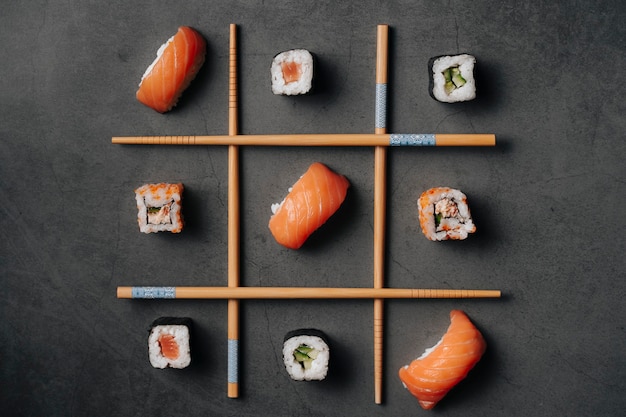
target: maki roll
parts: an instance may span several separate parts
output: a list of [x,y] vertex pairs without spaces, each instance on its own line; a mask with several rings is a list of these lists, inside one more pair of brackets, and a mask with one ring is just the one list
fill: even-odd
[[180,369],[187,367],[191,363],[190,347],[191,319],[187,318],[161,317],[154,321],[150,327],[148,343],[150,364],[155,368],[161,369],[169,367]]
[[462,240],[467,238],[468,234],[475,232],[476,228],[472,220],[467,202],[466,195],[459,190],[446,187],[435,187],[423,192],[418,201],[419,219],[422,231],[427,238],[434,241],[451,240]]
[[182,193],[184,188],[182,183],[175,184],[160,183],[156,184],[146,184],[140,187],[135,190],[138,213],[138,222],[141,233],[154,233],[164,231],[168,231],[172,233],[178,233],[182,231],[183,223],[181,208]]
[[295,49],[283,52],[275,56],[272,62],[271,71],[272,92],[276,95],[300,95],[308,93],[311,89],[313,76],[313,56],[308,50],[302,49]]
[[330,351],[326,335],[321,331],[314,329],[299,329],[287,333],[284,339],[283,348],[283,359],[287,372],[292,379],[299,381],[323,380],[327,374],[329,361]]
[[476,61],[474,56],[467,54],[461,54],[450,56],[439,56],[430,59],[428,64],[429,70],[429,92],[432,98],[441,102],[452,103],[473,100],[476,96],[476,89],[474,73],[474,68]]

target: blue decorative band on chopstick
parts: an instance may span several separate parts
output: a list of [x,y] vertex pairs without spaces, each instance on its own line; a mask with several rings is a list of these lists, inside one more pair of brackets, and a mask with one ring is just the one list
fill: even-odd
[[238,383],[238,340],[234,339],[228,339],[228,373],[227,377],[228,379],[228,383]]
[[147,299],[176,299],[176,287],[132,287],[132,298]]
[[435,134],[390,134],[390,146],[436,146]]
[[375,128],[386,128],[387,99],[387,84],[381,83],[376,83],[376,92],[375,115]]

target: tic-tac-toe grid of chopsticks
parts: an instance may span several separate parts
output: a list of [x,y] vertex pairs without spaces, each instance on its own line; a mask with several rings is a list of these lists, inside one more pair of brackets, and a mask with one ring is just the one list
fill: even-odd
[[[157,136],[113,137],[112,144],[206,145],[228,145],[228,287],[117,287],[117,298],[154,299],[228,299],[228,397],[236,399],[239,395],[238,366],[239,356],[239,299],[374,299],[374,376],[375,402],[381,405],[383,393],[383,300],[406,298],[500,298],[500,290],[434,289],[404,289],[384,288],[384,270],[386,199],[386,169],[387,147],[404,146],[495,146],[495,134],[388,134],[386,124],[387,101],[388,25],[377,26],[376,59],[376,91],[375,134],[344,134],[240,135],[238,130],[237,47],[237,25],[230,24],[229,86],[229,124],[228,135],[208,136]],[[239,146],[373,146],[375,154],[374,161],[374,288],[266,287],[240,287]]]

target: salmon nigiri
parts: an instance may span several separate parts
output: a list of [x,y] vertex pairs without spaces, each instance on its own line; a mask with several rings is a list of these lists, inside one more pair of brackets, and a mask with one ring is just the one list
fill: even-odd
[[159,48],[156,58],[145,72],[140,82],[136,97],[141,103],[161,113],[167,112],[176,105],[180,96],[195,77],[205,60],[206,48],[206,42],[202,35],[192,28],[184,26],[179,28],[177,33]]
[[269,222],[269,228],[276,241],[287,248],[296,249],[300,248],[310,235],[327,221],[338,209],[345,199],[350,182],[343,176],[332,171],[328,167],[316,161],[309,168],[305,174],[294,184],[286,198],[280,203],[272,206],[273,215]]
[[480,359],[486,348],[486,344],[480,332],[471,322],[464,312],[454,309],[450,314],[451,323],[447,331],[439,342],[431,348],[426,350],[424,354],[399,370],[399,376],[403,384],[417,399],[423,409],[431,409],[458,383],[463,380]]

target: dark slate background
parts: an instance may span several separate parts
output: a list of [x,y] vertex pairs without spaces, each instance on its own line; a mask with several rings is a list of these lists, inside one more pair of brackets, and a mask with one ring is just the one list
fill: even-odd
[[[6,416],[261,416],[420,416],[618,416],[626,409],[624,216],[626,131],[624,95],[626,5],[620,1],[447,1],[275,1],[50,1],[5,2],[0,15],[0,280],[0,403]],[[241,303],[240,399],[226,398],[227,302],[202,300],[148,301],[116,299],[117,285],[176,285],[225,286],[227,281],[227,147],[113,146],[111,136],[184,134],[222,135],[228,130],[228,24],[239,25],[240,133],[373,133],[376,24],[390,24],[389,130],[393,132],[496,133],[496,148],[391,149],[388,153],[387,287],[502,289],[500,300],[389,300],[385,305],[384,404],[373,404],[373,310],[371,300],[246,301]],[[241,148],[241,281],[245,286],[373,286],[373,148],[281,148]],[[480,364],[432,412],[423,411],[397,379],[397,370],[436,342],[445,331],[450,309],[464,309],[485,335],[489,348]],[[300,251],[290,251],[277,245],[267,229],[271,206],[313,161],[321,161],[350,178],[352,186],[344,207]],[[181,24],[196,27],[208,41],[207,62],[175,110],[163,116],[139,104],[134,97],[138,81],[159,47]],[[431,243],[420,234],[415,203],[421,191],[441,184],[465,191],[479,231],[464,242]],[[138,231],[133,190],[145,182],[184,182],[186,227],[182,234],[143,235]],[[323,383],[295,383],[287,378],[280,355],[283,334],[298,327],[318,327],[329,335],[333,351],[329,376]],[[428,96],[427,60],[434,55],[468,52],[477,56],[478,99],[454,105],[437,103]],[[186,370],[155,370],[147,358],[147,328],[159,316],[187,316],[194,320],[193,363]],[[310,49],[318,59],[319,90],[308,97],[273,97],[269,85],[269,65],[276,52],[297,47]]]

